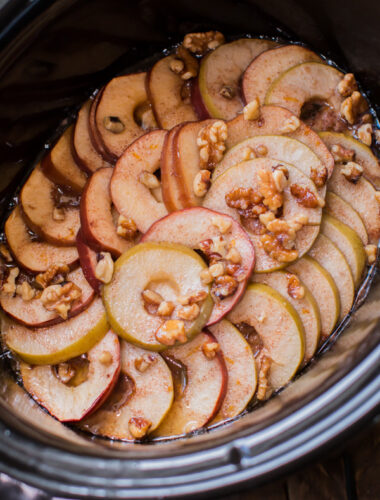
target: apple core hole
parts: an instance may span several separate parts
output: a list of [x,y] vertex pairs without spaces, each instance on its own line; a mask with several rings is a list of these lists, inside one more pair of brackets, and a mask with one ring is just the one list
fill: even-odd
[[102,407],[103,410],[111,412],[115,412],[119,410],[129,402],[135,392],[135,382],[126,373],[121,373],[115,386],[112,392]]
[[144,102],[137,104],[133,112],[133,118],[136,124],[140,127],[145,130],[151,130],[157,127],[154,117],[153,113],[152,108],[149,102],[145,101]]
[[187,386],[188,382],[188,378],[187,367],[182,362],[178,360],[174,357],[164,353],[163,352],[162,356],[165,360],[171,372],[173,378],[174,390],[174,395],[175,399],[180,399],[183,395]]
[[255,328],[251,325],[247,323],[243,322],[234,325],[239,330],[246,340],[250,346],[255,357],[257,357],[260,353],[264,347],[264,345],[261,337]]
[[77,387],[83,383],[88,379],[89,368],[90,362],[88,359],[86,354],[84,354],[68,361],[57,365],[52,366],[53,373],[59,381],[66,385],[70,387]]
[[333,130],[338,132],[343,131],[347,128],[345,122],[335,110],[326,102],[318,98],[314,98],[305,102],[302,107],[300,115],[301,120],[310,127],[319,130]]

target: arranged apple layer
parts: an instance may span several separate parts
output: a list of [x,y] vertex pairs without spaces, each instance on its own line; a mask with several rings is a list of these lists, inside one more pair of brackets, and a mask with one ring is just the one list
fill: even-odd
[[321,56],[302,46],[249,37],[226,42],[222,32],[188,33],[181,44],[142,72],[116,76],[83,104],[74,123],[70,124],[31,172],[7,218],[0,246],[1,345],[12,353],[25,388],[35,400],[61,422],[75,422],[82,431],[108,438],[133,442],[151,438],[159,440],[179,436],[235,418],[284,387],[318,353],[318,349],[350,311],[367,265],[376,265],[380,226],[380,165],[372,149],[373,118],[352,73],[343,74]]

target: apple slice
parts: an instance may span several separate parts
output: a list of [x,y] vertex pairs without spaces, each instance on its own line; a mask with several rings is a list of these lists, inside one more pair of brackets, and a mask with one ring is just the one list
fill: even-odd
[[355,183],[348,180],[342,173],[343,165],[338,164],[335,169],[328,185],[328,189],[339,196],[345,201],[351,205],[353,209],[358,212],[364,223],[370,243],[377,244],[380,237],[380,206],[377,193],[370,182],[366,180],[363,176]]
[[228,374],[221,350],[212,357],[207,357],[204,351],[207,349],[207,345],[217,342],[215,337],[209,333],[201,332],[193,341],[185,345],[170,349],[164,354],[184,365],[187,373],[187,383],[183,390],[175,386],[174,402],[171,409],[159,427],[154,433],[154,437],[165,437],[183,435],[203,427],[207,425],[219,411],[227,391],[228,379]]
[[[211,313],[213,303],[209,293],[209,286],[202,284],[200,276],[201,271],[206,268],[206,264],[196,252],[184,246],[171,243],[155,243],[151,242],[138,244],[125,253],[116,261],[112,281],[103,287],[103,298],[111,327],[120,336],[137,345],[150,350],[159,351],[166,349],[169,345],[173,345],[175,341],[164,344],[156,338],[156,334],[161,328],[165,328],[166,321],[170,319],[178,320],[179,302],[179,297],[186,297],[202,292],[206,294],[206,298],[198,302],[199,314],[194,319],[179,321],[184,327],[183,335],[190,339],[200,331],[207,322]],[[143,293],[147,289],[162,296],[164,302],[172,302],[176,308],[165,319],[154,312],[150,312],[143,299]]]
[[[20,323],[31,328],[50,326],[64,321],[60,316],[53,311],[48,311],[43,305],[40,298],[35,298],[29,301],[24,301],[20,295],[12,296],[1,291],[0,296],[0,304],[4,311],[11,317]],[[80,313],[89,306],[94,297],[94,292],[87,281],[81,269],[80,268],[67,275],[65,281],[72,282],[80,288],[82,292],[81,297],[73,303],[71,308],[68,313],[68,317],[74,317]]]
[[340,302],[341,307],[339,319],[342,320],[349,312],[353,304],[355,289],[351,271],[346,259],[343,254],[333,242],[329,238],[322,234],[320,234],[309,253],[309,255],[317,261],[331,275],[334,280],[339,292]]
[[213,420],[212,424],[225,420],[233,418],[241,413],[252,399],[256,389],[257,381],[256,365],[252,350],[250,346],[242,334],[227,320],[223,320],[209,328],[218,343],[223,354],[228,374],[228,379],[227,390],[221,408]]
[[88,99],[83,105],[78,114],[76,122],[74,126],[73,139],[73,155],[76,162],[81,169],[86,173],[90,175],[99,168],[112,166],[97,152],[92,143],[89,128],[89,117],[92,100]]
[[96,107],[95,117],[96,127],[101,141],[106,152],[116,161],[131,143],[146,132],[142,124],[137,123],[136,110],[147,102],[147,96],[145,88],[146,73],[137,73],[113,78],[105,87]]
[[94,148],[102,158],[110,164],[114,164],[116,160],[115,156],[109,153],[105,148],[101,138],[99,130],[97,129],[96,120],[96,115],[97,107],[104,91],[104,87],[99,89],[95,96],[93,97],[89,112],[88,120],[90,140]]
[[368,245],[368,237],[366,229],[362,219],[356,210],[354,210],[350,204],[345,201],[339,196],[332,192],[326,192],[326,204],[324,208],[325,212],[339,220],[348,226],[356,232],[361,239],[364,245]]
[[[227,205],[226,195],[234,189],[243,188],[252,188],[256,191],[259,185],[259,177],[258,172],[262,170],[270,171],[278,165],[278,161],[268,158],[257,158],[231,167],[215,179],[204,200],[204,206],[213,210],[229,215],[242,224],[249,235],[255,249],[255,272],[268,272],[280,269],[286,265],[270,257],[265,251],[261,243],[260,235],[250,224],[255,219],[245,219],[239,215],[238,210]],[[321,219],[321,208],[306,208],[298,203],[290,191],[290,186],[296,184],[303,186],[317,195],[316,187],[308,177],[292,165],[281,162],[287,169],[289,173],[289,182],[283,193],[284,198],[282,219],[287,220],[302,213],[308,217],[308,224],[298,231],[295,242],[295,248],[298,252],[298,257],[304,255],[312,245],[319,232],[318,225]]]
[[157,220],[166,215],[167,211],[163,202],[157,201],[152,188],[142,182],[144,173],[153,174],[160,169],[161,156],[165,140],[168,133],[162,130],[157,130],[145,134],[130,145],[119,159],[114,169],[110,184],[111,198],[118,212],[124,216],[132,218],[139,230],[143,233]]
[[[169,130],[182,122],[193,121],[197,120],[197,115],[192,106],[190,100],[190,96],[185,95],[186,86],[188,82],[184,81],[181,76],[170,69],[170,66],[176,58],[176,54],[172,54],[157,61],[147,75],[147,92],[154,111],[155,118],[161,128]],[[190,54],[189,57],[193,58]]]
[[297,371],[304,357],[304,340],[305,334],[303,326],[298,314],[288,300],[284,299],[277,291],[267,285],[259,283],[255,283],[248,286],[245,296],[242,300],[230,313],[228,319],[235,325],[247,325],[253,329],[254,337],[258,338],[255,343],[259,348],[259,356],[265,355],[270,360],[269,383],[271,389],[275,391],[284,386],[290,381]]
[[12,253],[19,265],[25,269],[34,273],[45,272],[51,266],[58,263],[66,264],[72,268],[78,260],[78,253],[76,247],[60,247],[41,241],[34,235],[32,235],[25,223],[22,214],[21,208],[18,204],[13,210],[6,221],[4,229],[8,244]]
[[57,186],[49,180],[43,172],[40,165],[37,165],[32,172],[22,189],[20,195],[20,201],[27,224],[33,231],[50,243],[62,246],[70,246],[75,245],[75,237],[80,225],[79,214],[79,209],[76,207],[68,207],[63,210],[63,220],[54,216],[56,206],[54,198],[57,188]]
[[28,363],[40,365],[61,363],[89,351],[97,342],[101,340],[109,329],[103,305],[100,298],[96,298],[82,313],[62,323],[47,327],[32,329],[17,323],[3,314],[1,323],[3,339],[8,348],[15,352],[20,358]]
[[[34,366],[20,362],[20,372],[24,387],[38,403],[46,409],[49,413],[62,422],[76,422],[81,420],[86,416],[92,413],[103,404],[117,382],[120,370],[120,348],[118,337],[110,330],[86,355],[70,360],[63,365],[53,366]],[[71,378],[68,382],[64,381],[59,377],[60,369],[65,371]],[[102,363],[102,356],[108,360]]]
[[96,267],[98,262],[97,253],[90,248],[85,241],[82,234],[81,230],[79,230],[77,236],[76,241],[80,262],[85,278],[96,293],[100,295],[100,287],[102,283],[96,278]]
[[[153,354],[121,340],[121,373],[113,392],[103,406],[95,413],[80,423],[81,429],[107,438],[129,441],[134,441],[137,437],[141,438],[154,431],[165,417],[172,405],[173,399],[173,382],[171,373],[167,365],[159,354]],[[139,437],[134,431],[134,423],[138,424],[144,428]]]
[[317,134],[310,128],[301,121],[299,126],[294,132],[283,134],[283,128],[287,121],[295,116],[287,109],[277,106],[263,106],[260,110],[260,118],[257,120],[247,120],[241,115],[228,122],[228,134],[226,144],[228,150],[245,139],[255,136],[270,135],[284,135],[300,141],[311,149],[319,158],[328,171],[328,177],[330,177],[334,168],[334,159],[327,147]]
[[321,326],[321,333],[322,339],[326,339],[332,332],[338,320],[340,312],[340,299],[338,290],[334,281],[329,272],[320,265],[316,260],[306,255],[286,268],[291,272],[296,273],[309,290],[313,290],[312,294],[318,306],[320,312]]
[[112,168],[106,167],[98,170],[91,176],[81,198],[80,208],[81,232],[86,242],[94,249],[98,251],[109,251],[113,256],[117,257],[129,249],[135,244],[134,240],[129,241],[118,235],[112,212],[112,203],[109,186],[113,172]]
[[[251,279],[254,282],[266,284],[278,292],[284,299],[288,300],[297,312],[303,324],[305,333],[305,344],[304,363],[308,363],[315,353],[319,343],[321,328],[320,312],[315,299],[305,284],[294,274],[290,272],[279,271],[271,273],[253,275]],[[304,290],[304,296],[300,297],[292,296],[292,291],[291,286],[294,279],[299,281]]]
[[211,117],[210,116],[203,102],[201,94],[199,88],[198,78],[191,81],[191,102],[193,109],[194,109],[199,120],[205,120]]
[[290,68],[305,62],[313,61],[322,63],[322,59],[314,52],[300,45],[285,45],[285,46],[273,48],[258,55],[247,68],[244,74],[242,82],[242,90],[245,102],[251,102],[256,96],[262,105],[268,90],[273,82],[284,72]]
[[52,182],[60,186],[67,188],[72,192],[78,194],[82,192],[87,180],[87,176],[79,167],[72,154],[72,143],[73,125],[70,125],[63,133],[55,145],[43,159],[41,163],[41,166],[44,173]]
[[320,137],[330,150],[331,150],[334,145],[340,146],[354,154],[352,160],[359,164],[363,167],[363,173],[366,178],[373,183],[376,189],[380,189],[380,167],[379,162],[376,157],[368,146],[352,137],[346,134],[334,132],[320,132]]
[[[239,273],[246,277],[240,281],[237,289],[233,295],[215,303],[210,317],[207,324],[211,325],[219,321],[236,304],[243,294],[252,271],[255,258],[253,246],[248,235],[238,223],[229,216],[201,207],[195,207],[171,214],[155,223],[142,238],[143,243],[152,241],[159,242],[178,243],[195,250],[199,250],[201,242],[221,238],[225,243],[226,252],[230,242],[234,240],[236,249],[242,258],[239,267]],[[228,232],[222,236],[216,224],[220,223],[230,226]]]
[[[245,38],[237,40],[220,46],[202,59],[199,72],[198,79],[199,90],[205,107],[211,117],[229,120],[233,118],[241,111],[243,104],[240,95],[240,83],[242,75],[251,61],[261,53],[276,46],[275,42],[269,40]],[[225,94],[224,89],[228,89]]]
[[362,241],[356,232],[348,226],[337,219],[325,213],[322,219],[321,232],[331,240],[339,249],[345,257],[350,267],[356,288],[359,285],[366,265],[366,255]]
[[249,154],[251,149],[253,155],[256,155],[258,151],[265,151],[264,156],[291,164],[303,172],[304,174],[313,179],[320,177],[320,184],[317,185],[319,194],[324,197],[326,189],[325,184],[327,180],[327,171],[318,157],[311,149],[301,142],[286,136],[276,135],[270,135],[266,136],[257,136],[246,139],[236,145],[227,151],[223,158],[214,171],[213,176],[213,180],[230,167],[239,163],[247,159],[247,153]]

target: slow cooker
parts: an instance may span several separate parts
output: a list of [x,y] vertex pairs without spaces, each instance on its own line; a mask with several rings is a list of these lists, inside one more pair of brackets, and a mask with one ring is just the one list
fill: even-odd
[[[260,407],[223,426],[184,439],[138,445],[91,438],[59,423],[46,413],[24,392],[10,372],[6,357],[0,358],[0,472],[58,496],[104,498],[160,498],[219,495],[272,479],[304,462],[354,432],[378,412],[380,405],[380,326],[380,282],[376,274],[376,266],[372,266],[355,302],[354,312],[335,332],[309,367],[281,393]],[[301,41],[330,58],[344,69],[353,71],[374,105],[380,102],[380,64],[379,3],[371,0],[361,2],[337,0],[302,1],[250,0],[235,1],[135,0],[14,0],[0,3],[0,200],[2,213],[39,152],[54,138],[54,133],[65,118],[72,116],[87,97],[112,76],[160,53],[191,31],[218,29],[228,36],[245,35],[263,35],[289,41]]]

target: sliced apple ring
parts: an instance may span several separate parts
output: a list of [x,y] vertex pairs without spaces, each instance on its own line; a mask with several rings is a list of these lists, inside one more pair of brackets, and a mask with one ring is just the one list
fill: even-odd
[[167,365],[159,354],[153,354],[121,340],[121,371],[116,385],[111,395],[103,406],[94,414],[80,423],[81,429],[102,436],[114,439],[129,441],[140,439],[153,432],[160,424],[172,406],[173,398],[173,382],[171,373]]
[[376,189],[380,189],[380,167],[379,162],[369,147],[360,141],[346,134],[334,132],[320,132],[320,137],[330,150],[336,145],[342,147],[352,153],[352,160],[354,161],[363,167],[363,175],[374,185]]
[[131,143],[146,132],[142,125],[136,122],[136,110],[147,102],[147,96],[145,88],[146,73],[137,73],[114,78],[106,85],[96,107],[95,118],[96,127],[99,134],[99,138],[108,154],[116,161]]
[[90,107],[88,120],[90,140],[94,148],[102,158],[106,161],[111,164],[115,163],[117,158],[105,149],[105,147],[101,138],[99,130],[97,129],[96,120],[96,115],[97,107],[104,91],[104,87],[102,87],[96,94],[92,100]]
[[155,189],[162,190],[158,179],[150,178],[160,167],[163,146],[168,132],[161,130],[157,130],[145,134],[130,145],[119,159],[114,169],[110,184],[111,198],[118,212],[126,217],[132,218],[139,230],[144,234],[155,221],[168,214],[164,203],[157,200],[155,196]]
[[[279,165],[278,161],[268,158],[260,158],[243,162],[235,166],[231,167],[215,179],[204,199],[204,207],[229,215],[242,224],[249,235],[255,249],[255,272],[268,272],[280,269],[286,265],[274,259],[264,251],[260,238],[261,234],[256,231],[255,227],[251,228],[250,219],[246,220],[240,216],[238,210],[227,205],[226,195],[234,190],[243,187],[257,189],[259,185],[259,171],[263,170],[272,172],[272,169]],[[288,171],[289,175],[288,185],[283,192],[284,200],[283,205],[283,213],[281,219],[288,220],[294,216],[302,214],[308,218],[308,225],[304,225],[297,233],[295,241],[295,248],[298,253],[298,258],[305,254],[310,248],[318,234],[319,230],[318,226],[321,220],[321,208],[306,208],[298,203],[291,193],[289,188],[294,184],[303,186],[317,196],[316,188],[313,182],[304,174],[292,165],[281,163]]]
[[228,381],[226,393],[221,407],[219,411],[212,421],[212,424],[225,420],[233,418],[241,413],[252,399],[256,389],[257,381],[256,365],[252,350],[250,346],[242,334],[227,320],[223,320],[209,328],[220,347],[223,354],[228,374]]
[[324,268],[328,271],[334,280],[339,292],[340,302],[341,307],[339,319],[342,320],[350,311],[353,303],[355,290],[354,283],[351,271],[346,259],[343,254],[333,242],[329,238],[322,234],[320,234],[309,253],[309,255],[313,258]]
[[4,341],[8,348],[14,352],[23,360],[28,363],[38,365],[57,364],[88,352],[93,346],[103,338],[109,328],[101,298],[96,298],[82,313],[62,323],[47,327],[32,329],[22,325],[3,315],[1,319],[2,335]]
[[92,103],[90,99],[84,103],[78,114],[76,122],[74,126],[73,139],[73,155],[76,162],[84,172],[91,175],[96,170],[103,167],[109,167],[111,166],[98,152],[94,147],[92,143],[89,128],[89,120],[90,110]]
[[286,385],[296,373],[304,357],[304,342],[305,334],[303,326],[298,314],[292,305],[275,290],[267,285],[259,283],[255,283],[248,286],[244,299],[230,312],[228,319],[235,325],[247,325],[253,329],[262,344],[259,355],[265,355],[270,360],[270,367],[268,380],[271,391],[275,391]]
[[359,285],[366,265],[366,254],[361,239],[355,231],[345,224],[326,213],[323,216],[321,226],[321,232],[331,240],[339,249],[345,257],[350,267],[356,288]]
[[209,333],[201,332],[192,342],[169,350],[164,354],[185,366],[187,382],[184,388],[175,385],[174,401],[171,409],[159,427],[154,433],[154,437],[163,437],[183,435],[203,427],[207,425],[219,411],[225,397],[228,383],[228,374],[221,349],[207,356],[207,348],[213,346],[217,342],[215,337]]
[[81,232],[86,242],[94,249],[98,251],[109,251],[113,256],[117,257],[132,247],[135,243],[135,238],[128,240],[122,237],[117,234],[117,219],[115,222],[112,211],[112,203],[109,186],[113,172],[112,168],[106,167],[98,170],[91,176],[81,198],[80,208]]
[[246,103],[250,102],[257,97],[262,105],[268,90],[273,82],[284,72],[290,68],[305,62],[322,62],[322,59],[314,52],[300,45],[287,45],[267,50],[256,57],[247,68],[244,74],[242,82],[242,91]]
[[[206,264],[198,254],[185,246],[169,243],[158,243],[150,242],[137,245],[124,254],[116,261],[112,281],[103,287],[103,298],[111,327],[120,336],[137,345],[150,350],[161,351],[178,341],[183,343],[199,333],[208,320],[212,310],[213,302],[209,294],[209,285],[202,284],[200,276],[201,271],[206,268]],[[182,307],[179,302],[179,297],[188,297],[202,292],[206,297],[199,301],[197,309],[198,315],[188,320],[179,318],[178,314]],[[155,311],[149,312],[149,301],[144,301],[143,292],[148,290],[162,297],[162,302],[172,303],[174,307],[169,315],[161,316]],[[163,343],[164,339],[157,333],[165,328],[169,321],[175,321],[167,326],[178,328],[178,339],[174,336]],[[162,342],[157,339],[161,338]]]
[[[225,251],[227,254],[229,245],[233,241],[241,260],[236,272],[240,274],[238,286],[234,294],[215,303],[210,317],[207,324],[211,325],[219,321],[236,304],[243,294],[254,266],[255,257],[253,247],[249,237],[243,229],[235,220],[228,216],[202,207],[196,207],[173,213],[156,222],[142,238],[142,242],[159,242],[178,243],[195,250],[199,250],[203,241],[212,244],[213,240],[221,240]],[[219,229],[224,226],[229,230],[223,235]]]
[[[31,328],[50,326],[64,321],[65,320],[53,311],[48,311],[38,297],[31,300],[26,301],[19,295],[12,296],[1,291],[0,296],[0,304],[4,311],[11,317],[20,323]],[[71,308],[68,312],[68,317],[74,317],[80,313],[89,306],[94,297],[94,292],[87,281],[81,269],[79,268],[67,275],[65,281],[72,282],[81,289],[81,297],[73,303]]]
[[257,120],[245,120],[243,115],[239,116],[227,123],[228,127],[228,134],[226,144],[228,150],[237,144],[250,137],[266,135],[283,135],[297,140],[301,142],[311,149],[318,157],[326,168],[330,178],[334,168],[334,159],[327,147],[318,135],[310,128],[301,121],[299,125],[295,131],[288,133],[283,132],[288,120],[294,120],[294,115],[288,110],[278,106],[263,106],[260,110],[260,118]]
[[334,281],[330,273],[319,264],[316,260],[306,254],[305,256],[286,268],[291,272],[296,273],[309,290],[313,290],[312,294],[319,308],[321,321],[321,335],[322,339],[326,339],[332,332],[338,320],[340,313],[340,299],[338,290]]
[[286,136],[276,135],[270,135],[266,136],[257,136],[247,139],[236,145],[226,152],[222,160],[217,166],[213,174],[213,180],[230,167],[248,159],[250,154],[260,156],[255,152],[264,151],[264,156],[291,164],[300,170],[313,180],[318,188],[319,194],[324,197],[326,191],[327,171],[317,155],[307,146],[299,141]]
[[77,262],[79,257],[76,247],[59,247],[46,242],[40,241],[31,234],[23,218],[21,208],[18,204],[8,217],[4,227],[6,238],[12,253],[19,265],[25,269],[34,273],[45,272],[51,266],[58,263],[65,264],[72,268]]
[[20,200],[24,216],[29,227],[36,233],[50,243],[62,246],[70,246],[75,245],[75,237],[80,226],[79,211],[78,207],[70,207],[63,209],[63,221],[55,216],[55,210],[54,193],[56,189],[56,185],[49,180],[43,172],[39,164],[34,169],[22,189],[20,195]]
[[[20,372],[24,387],[40,405],[61,422],[78,422],[98,409],[108,397],[117,381],[120,369],[120,347],[118,338],[111,330],[85,356],[68,361],[62,365],[50,366],[34,366],[20,362]],[[63,380],[59,377],[60,371],[65,373]],[[107,362],[102,361],[103,357]]]
[[67,188],[74,193],[81,193],[87,181],[87,176],[79,167],[74,158],[72,152],[72,141],[73,127],[71,124],[63,133],[55,145],[43,159],[41,163],[42,169],[45,175],[54,183],[60,186]]
[[[304,363],[307,363],[312,358],[316,351],[319,343],[321,330],[321,321],[319,308],[313,296],[305,284],[294,274],[290,272],[280,271],[274,273],[258,274],[253,275],[251,279],[254,282],[266,284],[275,290],[291,304],[297,312],[303,324],[305,333],[305,344]],[[301,286],[304,292],[303,296],[297,296]],[[297,284],[292,288],[293,283]]]
[[147,76],[147,92],[154,111],[155,118],[161,128],[169,130],[179,124],[184,122],[197,120],[197,116],[192,106],[189,97],[183,97],[184,86],[189,82],[184,81],[181,76],[170,69],[171,64],[176,60],[176,55],[172,54],[156,62]]
[[368,245],[368,235],[363,220],[355,209],[348,203],[339,196],[332,192],[327,192],[325,200],[326,204],[324,208],[325,212],[336,218],[354,230],[360,237],[364,245]]
[[380,237],[380,205],[377,193],[371,183],[362,176],[356,183],[349,181],[342,172],[344,166],[338,163],[328,184],[328,189],[339,196],[345,201],[351,205],[353,209],[358,212],[364,223],[370,243],[377,244]]
[[[240,83],[242,75],[251,61],[261,53],[276,46],[275,42],[268,40],[246,38],[248,39],[241,39],[222,45],[204,57],[201,62],[198,78],[198,83],[201,96],[205,107],[211,117],[229,120],[233,118],[241,111],[243,105],[240,95]],[[228,90],[228,96],[222,91],[227,88]]]
[[96,278],[96,267],[98,262],[97,253],[88,246],[84,239],[80,229],[77,235],[76,241],[79,258],[81,267],[84,275],[86,279],[89,284],[97,294],[100,294],[100,288],[102,283]]

